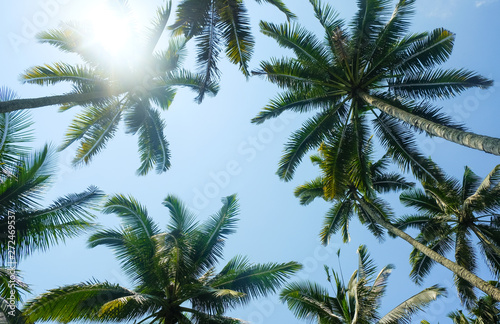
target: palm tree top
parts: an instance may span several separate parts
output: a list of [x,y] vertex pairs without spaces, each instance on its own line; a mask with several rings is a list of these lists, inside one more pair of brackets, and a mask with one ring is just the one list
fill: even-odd
[[164,49],[156,48],[165,30],[172,9],[172,1],[170,0],[157,9],[157,15],[149,29],[142,35],[131,35],[131,42],[135,44],[132,52],[139,58],[122,61],[110,58],[98,43],[89,41],[93,36],[88,26],[78,22],[63,23],[60,28],[42,32],[37,35],[39,41],[53,46],[64,52],[76,54],[82,60],[81,64],[70,64],[62,62],[34,66],[26,70],[21,76],[22,82],[40,85],[52,85],[60,83],[68,83],[72,85],[71,91],[62,95],[28,99],[17,99],[0,102],[0,112],[54,105],[60,105],[60,112],[81,105],[83,110],[74,118],[67,131],[60,149],[64,149],[75,143],[79,143],[73,165],[89,164],[92,158],[105,148],[108,142],[115,134],[122,120],[127,134],[138,135],[138,148],[141,163],[137,171],[137,175],[144,175],[155,168],[157,173],[165,172],[170,166],[170,152],[168,143],[164,133],[165,123],[158,108],[166,111],[173,101],[178,87],[184,87],[197,91],[203,83],[206,94],[215,95],[218,90],[217,82],[205,81],[203,75],[191,72],[181,67],[186,54],[186,39],[182,37],[171,37]]
[[103,209],[104,213],[117,215],[122,221],[121,228],[101,230],[91,236],[88,242],[90,247],[105,246],[112,248],[124,271],[134,285],[129,289],[107,282],[90,281],[51,290],[27,303],[25,311],[29,320],[44,321],[55,320],[64,322],[74,320],[114,321],[131,320],[167,323],[243,323],[239,320],[224,316],[224,312],[237,306],[248,303],[251,299],[273,293],[293,274],[302,267],[296,262],[255,264],[243,256],[235,256],[224,265],[220,265],[227,236],[235,232],[239,208],[235,195],[224,197],[222,209],[200,224],[181,201],[170,195],[163,201],[170,213],[170,220],[164,233],[149,215],[145,207],[131,197],[116,195],[108,200]]
[[[286,146],[277,173],[283,180],[290,180],[297,166],[308,151],[317,147],[334,133],[342,137],[337,150],[347,150],[346,145],[353,145],[359,156],[365,141],[372,129],[392,158],[405,170],[412,170],[417,177],[432,177],[432,166],[426,162],[426,157],[419,152],[413,131],[434,135],[500,155],[500,140],[488,138],[472,139],[473,133],[466,132],[464,126],[454,122],[433,105],[432,101],[454,97],[468,89],[476,87],[483,89],[492,86],[493,81],[467,69],[445,69],[438,67],[449,59],[454,45],[455,35],[442,27],[428,32],[409,34],[410,18],[414,13],[414,0],[399,0],[391,13],[391,0],[357,0],[358,10],[349,24],[340,18],[333,7],[318,0],[309,0],[324,31],[324,37],[320,38],[297,23],[286,24],[260,23],[261,33],[274,39],[280,46],[292,50],[294,57],[274,58],[261,62],[260,68],[254,74],[263,76],[284,90],[267,104],[251,122],[259,124],[288,111],[302,113],[317,112],[315,116],[307,120],[300,129],[292,134]],[[369,127],[370,118],[374,126]],[[459,133],[463,138],[457,139]]]
[[[439,182],[431,181],[422,182],[423,189],[416,188],[404,191],[400,196],[400,200],[405,206],[415,208],[416,214],[408,215],[401,217],[396,224],[400,229],[415,228],[421,230],[417,239],[442,254],[454,250],[456,262],[471,271],[476,271],[478,260],[477,249],[481,251],[489,268],[495,277],[500,273],[500,249],[498,212],[500,211],[500,165],[496,165],[492,170],[483,180],[468,167],[465,167],[462,179],[451,177]],[[420,282],[424,276],[428,275],[433,264],[431,260],[414,250],[411,256],[412,270],[411,275],[416,282]],[[458,277],[455,282],[461,298],[467,307],[471,308],[476,298],[473,286]],[[474,240],[478,243],[475,248]]]
[[385,293],[389,276],[394,268],[391,264],[387,265],[377,274],[376,267],[367,250],[366,246],[362,245],[358,249],[358,269],[352,275],[347,283],[332,269],[325,266],[328,281],[333,289],[333,296],[329,293],[327,288],[311,282],[301,282],[288,284],[280,294],[280,298],[298,318],[314,321],[318,323],[334,323],[338,324],[373,323],[385,324],[392,323],[410,323],[411,317],[416,313],[423,310],[428,304],[445,294],[445,289],[435,285],[420,292],[409,298],[382,316],[378,313],[381,305],[381,300]]

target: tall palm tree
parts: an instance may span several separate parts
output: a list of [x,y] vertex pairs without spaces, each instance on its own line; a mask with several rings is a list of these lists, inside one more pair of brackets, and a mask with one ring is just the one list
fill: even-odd
[[[448,59],[452,51],[455,37],[453,33],[441,28],[428,32],[408,34],[409,20],[414,11],[414,0],[399,0],[391,16],[390,9],[391,0],[358,0],[358,10],[348,28],[331,6],[321,4],[319,0],[310,0],[317,18],[324,29],[325,37],[321,39],[298,24],[277,24],[261,22],[261,32],[276,40],[280,46],[292,50],[296,57],[275,58],[261,63],[261,69],[253,73],[264,77],[285,90],[269,103],[252,121],[259,124],[286,111],[305,113],[317,111],[316,115],[307,120],[300,129],[292,134],[284,149],[277,173],[284,180],[290,180],[296,168],[305,154],[311,149],[317,148],[331,131],[343,137],[340,146],[349,139],[342,126],[352,122],[355,126],[354,133],[348,135],[361,139],[370,131],[369,118],[381,143],[400,166],[430,176],[425,156],[419,153],[413,132],[422,132],[440,137],[467,146],[500,155],[500,139],[477,135],[466,131],[463,126],[453,122],[430,103],[431,100],[454,97],[470,87],[486,88],[492,85],[492,81],[473,72],[463,69],[441,69],[436,67]],[[362,141],[357,148],[361,159]]]
[[[183,0],[178,4],[176,21],[171,27],[178,34],[183,34],[187,37],[195,39],[197,47],[197,62],[201,71],[205,77],[205,82],[218,80],[220,73],[218,63],[221,49],[225,48],[226,55],[231,63],[238,64],[241,71],[245,76],[249,76],[248,65],[252,55],[255,43],[250,28],[250,22],[244,2],[240,0]],[[288,19],[292,19],[296,16],[289,10],[281,0],[255,0],[259,3],[266,2],[275,6],[286,15]],[[206,91],[206,85],[202,85],[198,97],[199,102],[203,99]]]
[[155,166],[158,173],[166,171],[170,166],[170,154],[167,141],[164,135],[165,124],[156,106],[163,110],[167,110],[175,95],[177,87],[186,87],[196,90],[203,84],[208,94],[215,94],[219,87],[213,82],[204,82],[203,76],[186,71],[180,67],[185,54],[185,38],[171,38],[165,50],[156,49],[167,24],[171,10],[171,0],[157,10],[157,16],[148,32],[144,35],[136,35],[133,51],[139,58],[118,63],[107,57],[101,45],[91,42],[91,31],[87,26],[76,23],[69,23],[58,29],[40,33],[37,38],[42,42],[52,45],[65,52],[76,53],[85,63],[74,65],[59,62],[30,68],[21,76],[25,83],[44,85],[69,82],[73,87],[72,91],[63,95],[42,98],[10,100],[0,103],[0,112],[4,112],[50,105],[60,105],[62,111],[77,105],[83,106],[83,111],[73,120],[66,134],[66,138],[61,150],[76,142],[80,144],[73,162],[75,165],[89,163],[93,156],[103,149],[116,132],[120,120],[124,120],[126,133],[138,134],[138,142],[141,164],[136,173],[144,175]]
[[[429,260],[439,263],[453,272],[455,276],[465,282],[480,289],[500,302],[500,290],[477,276],[469,268],[448,259],[427,245],[409,235],[400,228],[392,223],[392,213],[388,204],[376,196],[376,193],[408,188],[410,184],[397,174],[386,173],[387,161],[385,157],[372,164],[370,160],[370,142],[364,144],[364,148],[362,152],[363,160],[359,160],[353,145],[349,146],[351,150],[337,151],[339,137],[331,136],[329,141],[322,144],[320,148],[320,155],[312,157],[313,162],[320,166],[322,175],[314,180],[298,187],[295,192],[302,204],[308,204],[316,198],[320,197],[328,201],[333,201],[334,205],[327,213],[325,218],[324,227],[321,233],[321,238],[324,244],[328,244],[331,235],[341,230],[344,241],[349,240],[349,221],[356,212],[361,222],[366,225],[375,236],[381,239],[384,234],[384,228],[390,234],[401,238],[412,245],[422,259]],[[435,177],[440,179],[444,177],[435,164]],[[337,160],[341,160],[344,168],[338,169]],[[351,141],[356,141],[351,136]]]
[[130,289],[106,282],[91,281],[54,289],[28,302],[23,313],[31,321],[47,321],[52,320],[66,322],[73,320],[117,321],[121,320],[154,323],[243,323],[239,320],[224,316],[224,311],[247,302],[252,298],[266,295],[273,292],[291,275],[300,269],[300,265],[294,262],[282,263],[252,264],[246,257],[236,256],[218,271],[215,271],[221,257],[227,236],[235,231],[238,211],[238,204],[235,195],[224,198],[222,208],[202,224],[197,223],[193,215],[176,197],[168,196],[163,203],[170,211],[170,221],[166,232],[161,232],[158,226],[148,215],[147,210],[132,198],[117,195],[107,201],[103,213],[115,213],[122,219],[122,226],[119,230],[111,229],[96,232],[89,240],[89,247],[105,245],[112,248],[126,273],[134,284],[134,288]]
[[[401,229],[412,228],[419,229],[420,233],[417,237],[418,241],[442,255],[454,249],[455,262],[472,272],[476,270],[478,255],[478,250],[484,255],[489,268],[496,277],[500,276],[500,222],[498,215],[500,208],[500,165],[498,165],[482,180],[470,169],[466,166],[462,181],[450,177],[437,183],[432,181],[422,183],[424,189],[412,189],[404,191],[400,196],[400,200],[406,206],[417,209],[417,214],[402,217],[395,225]],[[417,282],[430,273],[434,261],[415,249],[411,255],[412,270],[411,274],[413,279]],[[476,298],[472,284],[456,276],[455,281],[461,299],[468,307],[472,307],[473,303]],[[474,247],[476,240],[478,249]]]
[[[20,280],[17,264],[19,260],[28,256],[36,250],[44,250],[66,239],[82,233],[95,226],[91,223],[95,217],[90,213],[103,194],[96,187],[90,187],[82,193],[72,194],[56,199],[50,207],[43,207],[40,203],[44,193],[48,188],[55,175],[52,158],[49,147],[45,146],[40,152],[31,153],[27,144],[32,140],[30,127],[32,123],[28,112],[21,111],[6,113],[0,113],[0,323],[19,324],[24,323],[24,318],[17,307],[22,300],[22,294],[30,291],[28,286]],[[0,101],[16,98],[14,92],[7,88],[0,88]]]
[[422,310],[430,303],[445,293],[445,289],[435,285],[420,292],[406,300],[383,316],[379,315],[378,311],[387,286],[387,280],[394,266],[389,264],[376,275],[376,267],[370,258],[366,247],[362,245],[358,248],[359,260],[358,270],[354,272],[346,286],[341,277],[332,269],[330,275],[330,269],[325,266],[328,281],[332,284],[332,276],[334,281],[334,295],[330,295],[327,288],[308,281],[288,284],[280,294],[280,299],[287,304],[290,310],[300,319],[314,320],[318,323],[333,323],[337,324],[372,323],[382,324],[395,323],[408,323],[415,313]]

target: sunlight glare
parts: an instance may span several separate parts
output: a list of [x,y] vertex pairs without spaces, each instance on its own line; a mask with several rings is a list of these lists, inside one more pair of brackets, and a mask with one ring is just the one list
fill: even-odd
[[93,9],[92,17],[90,19],[92,29],[95,41],[103,47],[105,51],[114,56],[118,55],[125,48],[131,32],[131,26],[130,28],[131,21],[126,17],[121,15],[111,8],[102,3]]

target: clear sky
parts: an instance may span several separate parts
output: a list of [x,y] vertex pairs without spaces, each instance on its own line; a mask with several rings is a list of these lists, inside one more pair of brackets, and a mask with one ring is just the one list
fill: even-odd
[[[334,238],[328,247],[320,247],[318,235],[328,204],[318,200],[304,208],[293,195],[293,188],[319,175],[306,158],[291,181],[285,184],[275,174],[283,146],[289,134],[300,126],[307,116],[286,113],[282,118],[256,126],[249,122],[279,89],[264,80],[255,77],[247,80],[233,66],[222,60],[221,90],[216,98],[207,98],[200,106],[193,101],[195,93],[181,90],[169,110],[162,113],[167,125],[165,131],[172,154],[172,168],[165,173],[138,177],[134,173],[138,165],[137,138],[123,133],[123,128],[90,165],[76,169],[70,165],[75,146],[60,153],[58,177],[47,197],[47,205],[57,196],[80,191],[90,185],[96,185],[108,194],[122,193],[132,195],[148,208],[150,215],[164,227],[169,217],[161,203],[168,194],[175,194],[204,219],[221,207],[220,198],[234,193],[238,194],[241,209],[238,231],[227,239],[225,253],[226,261],[237,254],[248,255],[253,262],[284,262],[294,260],[304,264],[304,270],[293,279],[311,279],[326,286],[323,263],[338,270],[337,250],[341,248],[340,262],[346,281],[355,269],[357,261],[356,248],[364,242],[380,268],[390,263],[397,265],[389,280],[389,288],[382,305],[382,314],[419,290],[437,283],[449,287],[453,279],[449,271],[438,265],[420,288],[410,282],[408,258],[411,248],[405,241],[389,238],[380,244],[356,221],[352,224],[350,244],[341,244],[340,238]],[[33,32],[55,27],[59,22],[82,17],[96,9],[99,1],[68,0],[4,1],[0,13],[0,46],[3,64],[0,69],[0,85],[8,85],[24,98],[58,94],[68,89],[63,86],[45,88],[20,84],[18,75],[30,66],[59,61],[75,62],[76,58],[35,41]],[[496,80],[500,77],[500,68],[497,62],[500,52],[497,32],[500,28],[500,0],[419,0],[411,31],[420,32],[443,26],[457,34],[454,51],[446,66],[471,69]],[[110,250],[105,248],[86,249],[86,236],[81,236],[46,252],[33,255],[20,263],[26,283],[31,284],[35,295],[58,286],[80,282],[94,278],[130,286]],[[498,137],[500,86],[498,82],[490,90],[471,90],[454,99],[436,103],[456,119],[464,122],[472,131]],[[483,178],[500,161],[497,157],[436,139],[420,137],[421,148],[450,174],[460,178],[466,165]],[[261,60],[288,54],[273,41],[259,34],[257,26],[259,19],[281,22],[285,17],[270,5],[257,5],[255,1],[245,0],[251,17],[257,44],[250,68],[257,68]],[[56,107],[39,108],[33,112],[37,139],[34,147],[41,147],[46,141],[58,146],[73,115],[79,112],[79,107],[64,113],[57,113]],[[233,311],[231,315],[256,323],[299,323],[276,296],[254,302],[243,308]],[[424,318],[432,323],[447,323],[446,314],[460,307],[455,288],[450,287],[448,298],[437,301],[426,312],[414,318],[415,324]],[[310,29],[321,32],[307,0],[289,0],[290,10],[298,14],[300,23]],[[129,0],[140,26],[146,26],[160,0]],[[354,1],[329,1],[348,21],[355,11]],[[386,198],[399,215],[412,212],[401,207],[396,194]],[[116,215],[99,215],[99,222],[105,226],[114,226],[118,224]],[[484,266],[479,275],[486,279],[492,278]],[[185,68],[196,70],[190,59],[186,63]]]

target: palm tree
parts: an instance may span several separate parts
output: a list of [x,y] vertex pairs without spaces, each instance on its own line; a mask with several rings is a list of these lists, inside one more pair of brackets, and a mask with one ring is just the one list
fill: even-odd
[[[401,202],[408,207],[412,207],[417,210],[417,214],[402,217],[395,225],[401,229],[412,228],[419,229],[420,233],[417,237],[418,241],[439,253],[443,255],[453,249],[456,263],[473,272],[476,268],[479,257],[477,251],[484,255],[489,268],[497,278],[500,274],[500,223],[497,215],[500,210],[500,165],[498,165],[482,180],[466,166],[465,171],[461,182],[451,177],[437,183],[432,181],[422,183],[424,189],[413,189],[407,190],[400,195]],[[430,271],[434,262],[419,251],[415,249],[411,255],[412,270],[411,275],[416,282],[420,282]],[[472,284],[456,276],[455,281],[461,300],[470,308],[476,298]],[[478,249],[474,248],[473,241],[477,241]]]
[[[477,135],[466,131],[463,126],[453,122],[437,108],[431,105],[430,100],[453,97],[467,89],[475,87],[486,88],[492,85],[492,81],[466,69],[440,69],[436,67],[448,59],[452,51],[455,37],[451,32],[441,28],[428,32],[407,35],[410,17],[414,11],[414,0],[399,0],[392,15],[388,12],[391,0],[367,0],[357,1],[359,9],[348,29],[332,7],[328,5],[322,6],[319,0],[310,0],[317,18],[324,29],[326,35],[322,40],[298,24],[277,24],[260,22],[261,32],[276,40],[280,46],[293,50],[295,57],[275,58],[261,63],[261,68],[253,74],[263,76],[285,90],[269,103],[251,122],[259,124],[286,111],[306,113],[316,110],[317,114],[306,121],[300,129],[292,134],[284,149],[277,173],[284,180],[290,180],[296,168],[305,154],[311,149],[317,148],[330,132],[338,133],[342,138],[340,146],[349,140],[342,127],[349,123],[354,123],[354,133],[348,135],[361,139],[370,131],[369,119],[371,115],[373,127],[381,143],[397,163],[406,170],[410,168],[415,172],[431,175],[425,157],[418,152],[413,130],[442,137],[460,144],[500,155],[500,139]],[[358,141],[357,150],[361,160],[362,141]]]
[[[376,196],[377,193],[384,193],[406,189],[413,187],[414,183],[406,181],[399,173],[387,172],[390,161],[387,155],[375,162],[370,161],[372,146],[370,142],[366,143],[363,155],[364,160],[357,160],[355,152],[339,152],[334,149],[337,145],[336,138],[332,136],[329,140],[320,145],[319,154],[311,156],[311,161],[321,169],[321,176],[296,188],[295,196],[299,198],[302,205],[307,205],[317,198],[322,198],[327,201],[332,201],[333,205],[328,211],[325,216],[323,227],[320,233],[321,242],[325,245],[329,244],[331,236],[340,231],[344,243],[350,242],[349,223],[356,212],[361,223],[366,225],[373,235],[382,240],[384,235],[384,229],[370,214],[365,208],[361,201],[369,204],[371,208],[375,210],[387,221],[391,220],[392,213],[386,202]],[[332,160],[341,160],[345,168],[333,168]],[[342,170],[350,170],[348,173]]]
[[121,263],[123,270],[133,282],[135,288],[129,289],[107,282],[90,281],[54,289],[28,302],[23,313],[31,321],[47,321],[52,320],[66,322],[73,320],[117,321],[125,320],[140,323],[147,320],[152,323],[241,323],[241,321],[223,315],[226,310],[245,303],[252,298],[266,295],[273,292],[291,275],[300,269],[300,265],[294,262],[282,263],[252,264],[246,257],[236,256],[217,272],[216,267],[221,257],[227,236],[235,231],[238,211],[238,204],[235,195],[224,198],[222,208],[202,224],[198,223],[188,209],[176,197],[168,196],[163,203],[169,209],[171,218],[166,232],[161,232],[158,226],[148,215],[147,210],[132,198],[117,195],[108,200],[102,212],[118,214],[122,221],[122,226],[119,230],[111,229],[99,231],[90,237],[88,246],[93,247],[104,245],[112,248]]
[[[313,162],[319,165],[322,172],[321,176],[296,189],[295,194],[300,200],[302,204],[307,204],[319,197],[334,202],[334,206],[327,212],[321,237],[324,244],[328,244],[331,235],[341,230],[344,242],[349,241],[349,222],[355,212],[361,222],[366,225],[375,236],[382,240],[385,228],[391,235],[399,237],[411,244],[415,248],[414,252],[429,263],[433,261],[441,264],[453,272],[456,278],[480,289],[500,302],[500,290],[477,276],[471,271],[460,263],[449,260],[437,251],[409,235],[396,225],[392,224],[392,212],[387,204],[375,195],[379,193],[407,188],[412,184],[406,182],[400,175],[384,172],[388,162],[385,156],[375,164],[370,161],[371,149],[370,141],[365,141],[362,153],[364,160],[358,160],[355,145],[345,145],[346,150],[338,151],[338,142],[341,137],[331,135],[330,140],[320,145],[320,155],[312,157]],[[441,180],[444,176],[434,164],[434,177]],[[349,124],[346,130],[353,129],[355,125]],[[348,137],[351,142],[357,141],[352,137]],[[343,167],[339,169],[338,159]],[[497,176],[492,175],[492,179]],[[432,161],[428,162],[433,165]]]
[[[56,199],[53,204],[44,208],[40,203],[45,192],[55,177],[53,158],[50,147],[46,145],[43,149],[37,152],[31,153],[25,144],[31,140],[31,119],[27,112],[19,111],[0,114],[0,234],[0,260],[3,265],[27,256],[36,250],[45,250],[52,245],[81,233],[94,226],[92,222],[94,218],[90,211],[104,194],[93,185],[81,193],[72,194]],[[0,88],[0,101],[13,99],[16,95],[7,88]]]
[[378,311],[387,286],[387,280],[394,266],[389,264],[381,270],[376,277],[376,267],[370,258],[366,247],[362,245],[358,248],[359,260],[359,267],[352,275],[347,286],[336,272],[332,269],[330,275],[330,270],[326,265],[327,279],[332,285],[332,276],[334,281],[334,295],[330,295],[327,288],[311,282],[303,282],[288,284],[280,294],[280,298],[299,319],[313,320],[319,323],[351,324],[358,323],[409,323],[412,315],[426,307],[430,303],[445,293],[445,289],[436,285],[423,290],[400,304],[383,316],[379,315]]
[[[49,207],[43,207],[40,202],[44,193],[48,188],[55,175],[50,149],[47,145],[39,152],[31,153],[26,144],[32,140],[31,133],[31,118],[26,110],[0,114],[0,302],[0,323],[19,324],[24,323],[24,318],[17,307],[22,300],[22,294],[30,291],[28,286],[20,280],[17,262],[37,250],[45,250],[58,243],[82,233],[95,226],[92,222],[94,218],[90,211],[102,196],[101,191],[94,187],[90,187],[82,193],[72,194],[59,198]],[[7,88],[0,88],[0,101],[14,99],[15,95],[13,91]]]
[[476,301],[470,312],[470,316],[466,316],[461,310],[455,311],[448,314],[448,317],[452,319],[454,324],[496,324],[500,323],[500,315],[499,302],[495,300],[489,296],[483,296]]
[[[209,82],[218,79],[220,75],[218,64],[221,49],[225,48],[226,55],[231,63],[238,64],[241,71],[245,76],[249,76],[248,65],[252,55],[255,43],[250,28],[250,22],[244,2],[240,0],[181,0],[177,8],[177,16],[176,21],[171,27],[178,34],[183,34],[187,37],[195,39],[197,47],[197,62],[201,71],[205,77],[205,82]],[[259,3],[266,2],[275,6],[286,15],[288,19],[292,19],[296,16],[289,10],[281,0],[255,0]],[[200,90],[197,100],[202,101],[207,90],[205,83]]]
[[213,82],[206,83],[201,75],[192,73],[180,68],[185,52],[185,38],[171,38],[166,50],[155,50],[166,26],[171,12],[171,0],[158,10],[157,16],[147,34],[136,38],[134,52],[140,59],[117,63],[105,55],[99,44],[89,44],[90,30],[87,26],[76,23],[67,24],[58,29],[40,33],[37,38],[42,42],[50,44],[65,52],[76,53],[85,63],[74,65],[63,63],[56,63],[31,67],[21,76],[25,83],[44,85],[51,85],[62,82],[70,82],[73,86],[73,90],[63,95],[42,98],[9,100],[0,104],[0,112],[5,112],[51,105],[60,105],[63,111],[77,105],[83,106],[83,111],[74,119],[67,132],[65,142],[61,145],[61,150],[78,141],[80,145],[73,161],[75,165],[89,163],[93,156],[103,149],[116,132],[120,120],[124,120],[126,133],[138,134],[138,142],[141,164],[136,173],[144,175],[156,165],[156,171],[160,173],[166,171],[170,166],[170,154],[167,141],[164,135],[165,124],[156,106],[164,110],[169,107],[176,93],[175,87],[188,87],[197,91],[202,83],[209,94],[215,94],[219,87]]

